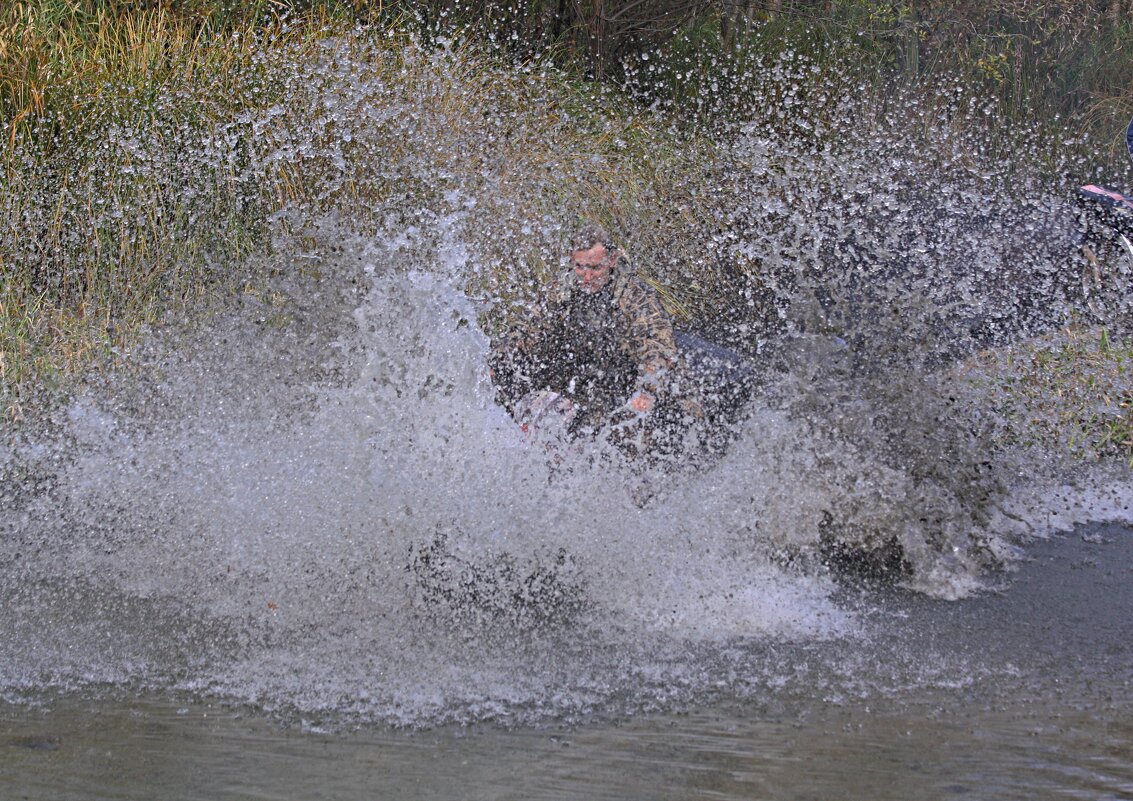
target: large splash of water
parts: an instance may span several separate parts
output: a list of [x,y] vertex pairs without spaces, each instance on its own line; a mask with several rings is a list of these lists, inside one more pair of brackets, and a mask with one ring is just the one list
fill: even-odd
[[[305,716],[417,723],[497,717],[522,719],[651,707],[716,692],[753,692],[813,682],[798,655],[810,646],[864,636],[858,614],[838,597],[838,577],[880,578],[945,598],[974,592],[1011,558],[1018,511],[1010,503],[1020,464],[990,451],[989,422],[944,364],[958,352],[1042,323],[1032,300],[1065,296],[1061,244],[1032,250],[1027,292],[1020,292],[1008,223],[1041,218],[1066,228],[1047,193],[1030,205],[976,198],[948,148],[891,165],[916,179],[897,184],[871,153],[817,149],[809,139],[752,125],[721,144],[718,164],[704,164],[729,210],[715,252],[737,259],[758,257],[781,282],[773,287],[781,326],[759,328],[748,286],[738,290],[734,325],[707,330],[758,360],[761,380],[725,454],[696,470],[642,465],[596,442],[549,450],[527,440],[496,402],[487,368],[486,299],[469,295],[469,278],[494,268],[488,241],[516,221],[499,210],[525,202],[500,176],[422,195],[363,234],[343,211],[310,213],[297,234],[278,240],[273,285],[212,318],[148,342],[118,376],[79,394],[42,426],[8,442],[0,575],[9,634],[0,650],[0,687],[9,692],[109,684],[214,693]],[[365,134],[393,117],[355,109],[389,90],[362,82],[363,65],[347,63],[315,74],[332,91],[327,120],[290,130],[305,158],[340,160],[343,142],[365,150]],[[459,145],[431,125],[420,102],[403,107],[424,152]],[[548,215],[518,222],[509,236],[555,241],[563,227]],[[454,182],[450,151],[440,158],[421,156],[418,179]],[[947,201],[948,220],[936,220],[909,199],[927,193]],[[458,75],[432,75],[444,93],[460,87]],[[281,114],[275,109],[250,125],[262,133]],[[834,202],[815,185],[840,188]]]

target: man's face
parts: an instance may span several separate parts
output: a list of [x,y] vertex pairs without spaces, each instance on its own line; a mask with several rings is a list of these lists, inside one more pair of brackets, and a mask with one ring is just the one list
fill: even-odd
[[580,281],[583,293],[593,293],[599,291],[607,284],[610,279],[613,266],[616,260],[616,252],[607,249],[604,245],[599,243],[588,249],[573,252],[570,256],[571,264]]

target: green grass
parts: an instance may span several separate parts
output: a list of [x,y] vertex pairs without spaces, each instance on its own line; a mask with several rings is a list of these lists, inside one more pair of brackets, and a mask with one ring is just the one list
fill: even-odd
[[1000,441],[1006,446],[1038,447],[1050,453],[1066,453],[1077,459],[1119,458],[1133,466],[1133,338],[1113,339],[1104,328],[1070,328],[1012,347],[986,352],[967,362],[960,373],[987,396],[1001,420]]

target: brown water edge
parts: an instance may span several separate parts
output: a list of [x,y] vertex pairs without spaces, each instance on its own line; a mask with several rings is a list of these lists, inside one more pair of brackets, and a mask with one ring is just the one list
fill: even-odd
[[[726,700],[692,711],[567,727],[550,721],[541,727],[509,730],[486,726],[406,732],[378,729],[329,734],[205,700],[189,703],[162,696],[98,698],[41,694],[34,705],[0,705],[0,798],[105,799],[251,799],[341,798],[470,799],[946,799],[1133,798],[1133,529],[1091,525],[1066,536],[1035,544],[1007,591],[952,604],[899,594],[873,598],[875,635],[861,659],[862,686],[886,688],[885,692],[816,692],[814,696]],[[909,664],[927,664],[945,654],[970,666],[953,688],[937,682],[897,684]],[[891,674],[891,661],[906,663]]]
[[509,731],[487,728],[433,730],[413,733],[378,731],[331,735],[280,727],[264,719],[205,705],[180,707],[149,698],[122,704],[72,702],[53,704],[50,712],[0,708],[4,731],[0,752],[0,791],[5,799],[345,799],[368,798],[441,799],[917,799],[972,798],[987,799],[1128,798],[1133,792],[1133,729],[1128,706],[1084,709],[1040,699],[1002,707],[955,707],[955,699],[940,698],[898,708],[822,703],[793,718],[763,717],[759,710],[739,705],[679,715],[635,719],[618,725]]

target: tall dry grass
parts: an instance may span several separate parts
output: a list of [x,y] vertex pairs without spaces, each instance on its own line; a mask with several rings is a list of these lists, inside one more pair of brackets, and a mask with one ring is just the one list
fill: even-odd
[[[691,206],[671,196],[687,189],[677,177],[696,153],[673,145],[673,135],[603,88],[576,82],[552,67],[499,64],[472,43],[422,45],[405,27],[357,26],[357,15],[321,6],[303,15],[283,15],[218,26],[164,7],[112,11],[75,0],[31,0],[8,7],[0,26],[0,96],[5,122],[0,150],[0,271],[0,385],[9,415],[20,415],[34,395],[129,347],[143,327],[209,296],[225,296],[252,279],[252,256],[270,254],[274,242],[321,216],[334,215],[360,233],[421,224],[450,195],[478,203],[468,237],[487,267],[469,278],[471,291],[518,298],[557,267],[562,230],[584,217],[602,219],[631,242],[662,238]],[[649,234],[632,236],[643,216],[652,220]]]
[[284,43],[300,47],[334,28],[326,18],[244,22],[222,27],[166,6],[122,8],[73,0],[20,0],[0,10],[0,112],[4,123],[0,154],[0,273],[0,384],[9,413],[19,415],[25,399],[130,342],[141,326],[225,283],[229,265],[263,243],[264,189],[244,171],[251,154],[243,143],[228,141],[223,131],[235,116],[270,100],[272,91],[264,48]]
[[[867,78],[894,58],[886,39],[856,44],[785,14],[731,34],[732,53],[721,53],[721,18],[700,16],[653,61],[623,62],[627,93],[581,79],[582,70],[562,68],[564,49],[526,53],[520,62],[501,60],[499,45],[471,29],[432,27],[426,37],[404,3],[197,3],[148,6],[63,0],[19,0],[0,10],[0,272],[0,387],[9,413],[18,415],[38,388],[59,383],[135,341],[142,327],[210,296],[224,297],[252,280],[256,258],[328,214],[363,235],[409,228],[436,230],[450,214],[476,257],[466,285],[473,294],[498,299],[500,310],[529,302],[558,268],[564,237],[581,219],[599,219],[615,232],[679,316],[710,318],[725,295],[771,304],[786,259],[820,257],[820,227],[798,224],[848,181],[829,154],[853,157],[846,122],[891,138],[905,150],[921,149],[930,170],[1003,172],[1017,154],[1046,140],[1012,121],[1015,110],[995,105],[994,86],[966,86],[962,74],[900,88]],[[756,156],[726,143],[741,127],[783,151]],[[829,175],[811,169],[828,161]]]

